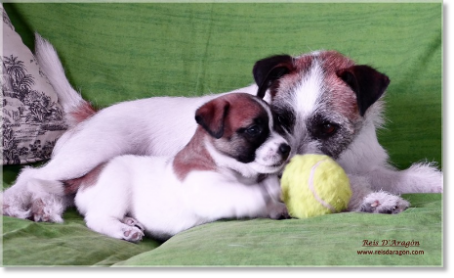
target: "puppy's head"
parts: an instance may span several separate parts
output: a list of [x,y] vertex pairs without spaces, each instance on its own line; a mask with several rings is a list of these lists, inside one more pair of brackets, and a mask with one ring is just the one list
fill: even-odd
[[284,167],[290,152],[290,147],[286,140],[276,131],[276,127],[270,107],[262,100],[254,96],[243,93],[234,93],[221,96],[205,104],[197,110],[195,118],[200,127],[198,132],[205,132],[210,153],[217,164],[226,166],[239,172],[246,176],[250,176],[260,174],[277,173]]
[[253,71],[255,80],[259,88],[258,96],[263,97],[266,93],[270,96],[272,109],[276,113],[278,121],[284,128],[288,134],[288,138],[295,153],[324,153],[336,158],[346,149],[368,121],[375,125],[380,122],[381,105],[379,100],[385,91],[390,81],[387,76],[366,65],[355,65],[353,61],[339,53],[334,51],[320,51],[297,57],[286,55],[273,56],[259,61],[255,64]]

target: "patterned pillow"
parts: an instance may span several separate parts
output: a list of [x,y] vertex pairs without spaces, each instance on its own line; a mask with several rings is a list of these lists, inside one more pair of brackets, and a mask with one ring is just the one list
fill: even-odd
[[1,80],[2,92],[2,119],[1,124],[3,139],[2,149],[3,159],[3,164],[20,164],[36,162],[49,159],[53,148],[56,141],[66,129],[62,107],[58,102],[58,98],[53,88],[40,70],[37,61],[31,51],[23,44],[22,40],[15,30],[1,4],[0,5],[3,15],[3,52],[0,56],[2,63],[2,76]]

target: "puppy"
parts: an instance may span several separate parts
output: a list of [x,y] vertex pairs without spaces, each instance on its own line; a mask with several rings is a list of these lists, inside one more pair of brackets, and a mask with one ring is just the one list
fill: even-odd
[[277,175],[284,167],[290,152],[290,147],[285,139],[276,132],[271,111],[265,102],[249,94],[238,93],[225,95],[210,101],[197,109],[195,118],[198,124],[195,133],[186,146],[173,157],[158,157],[129,155],[119,156],[98,167],[83,177],[63,182],[67,187],[76,192],[75,202],[78,209],[84,216],[88,227],[95,231],[112,237],[134,242],[141,240],[145,232],[155,238],[165,240],[179,232],[198,225],[224,218],[244,218],[267,217],[276,218],[286,213],[285,205],[279,201],[280,195],[280,187]]
[[[334,51],[319,51],[296,57],[285,55],[274,56],[260,60],[254,65],[253,73],[256,84],[235,91],[256,95],[268,102],[276,113],[276,120],[283,128],[291,149],[290,157],[295,154],[314,153],[328,154],[337,160],[349,175],[353,193],[348,210],[375,213],[399,213],[410,205],[397,194],[404,193],[442,192],[442,173],[430,164],[415,164],[406,170],[400,171],[388,164],[388,155],[377,140],[376,129],[381,127],[383,106],[382,97],[390,81],[387,76],[368,66],[355,64],[352,60]],[[61,214],[66,206],[71,203],[71,199],[59,197],[64,188],[57,181],[73,179],[83,176],[102,163],[122,154],[151,155],[174,155],[186,145],[197,126],[191,117],[199,106],[220,95],[211,95],[195,98],[181,98],[159,97],[125,102],[103,109],[97,113],[71,86],[65,76],[63,68],[54,49],[48,42],[37,36],[37,56],[40,66],[59,95],[70,128],[57,142],[51,159],[43,168],[24,168],[13,186],[4,192],[4,214],[39,221],[62,222]],[[49,190],[41,190],[42,185]]]

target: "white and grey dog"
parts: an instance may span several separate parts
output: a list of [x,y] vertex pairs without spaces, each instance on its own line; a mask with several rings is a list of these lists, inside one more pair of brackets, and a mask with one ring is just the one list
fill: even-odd
[[[291,149],[290,155],[309,153],[325,153],[336,159],[349,175],[353,193],[348,210],[376,213],[398,213],[407,208],[410,204],[400,197],[402,193],[443,192],[442,173],[430,163],[413,164],[409,169],[399,171],[388,164],[388,155],[377,140],[376,129],[382,125],[383,95],[389,83],[388,77],[368,66],[355,64],[352,60],[334,51],[319,51],[296,57],[285,55],[274,56],[258,61],[253,68],[253,75],[257,83],[231,92],[244,92],[261,97],[270,104],[276,115],[276,122],[283,126]],[[37,58],[42,69],[60,97],[70,128],[57,142],[50,161],[41,168],[25,168],[20,174],[14,185],[4,192],[3,214],[23,218],[31,218],[37,221],[62,222],[61,213],[70,202],[70,198],[62,198],[61,194],[65,189],[59,181],[74,179],[85,175],[101,164],[117,156],[127,154],[173,156],[189,142],[197,126],[192,117],[199,106],[220,95],[210,95],[193,98],[157,97],[120,103],[101,110],[96,113],[91,107],[69,84],[56,52],[48,42],[37,36]]]

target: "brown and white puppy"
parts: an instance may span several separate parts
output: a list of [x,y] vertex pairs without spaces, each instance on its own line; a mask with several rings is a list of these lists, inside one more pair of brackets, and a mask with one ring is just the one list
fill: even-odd
[[114,158],[96,170],[95,179],[91,173],[85,177],[63,182],[74,190],[78,188],[75,200],[78,210],[84,215],[88,227],[95,231],[116,238],[132,241],[139,241],[145,233],[163,240],[191,227],[223,218],[247,218],[264,217],[277,218],[286,213],[285,205],[279,201],[280,187],[277,175],[285,166],[290,150],[286,140],[276,132],[271,111],[264,101],[248,94],[237,93],[225,95],[208,102],[196,111],[196,120],[199,125],[189,143],[173,157],[160,157],[125,155]]
[[[319,51],[296,57],[285,55],[274,56],[258,61],[252,70],[257,83],[231,92],[242,92],[263,97],[276,112],[278,124],[284,127],[287,139],[292,149],[291,154],[322,153],[332,156],[339,162],[349,175],[353,191],[353,195],[348,210],[378,213],[397,213],[407,208],[409,203],[397,195],[403,193],[442,192],[442,173],[430,164],[415,164],[406,170],[400,171],[393,168],[388,162],[388,155],[378,141],[375,130],[383,124],[382,116],[383,104],[381,98],[389,83],[388,77],[368,66],[355,64],[352,60],[334,51]],[[4,214],[22,218],[31,218],[37,221],[47,221],[62,222],[61,215],[67,204],[67,199],[59,197],[64,188],[57,181],[79,178],[102,163],[120,155],[128,154],[173,156],[189,142],[197,127],[193,119],[195,109],[220,95],[210,95],[194,98],[157,97],[120,103],[106,108],[96,113],[69,84],[56,52],[48,42],[37,36],[37,56],[41,69],[47,76],[58,94],[71,128],[58,140],[51,159],[46,165],[40,168],[27,168],[21,173],[13,186],[4,192]],[[226,145],[217,147],[227,151]]]

